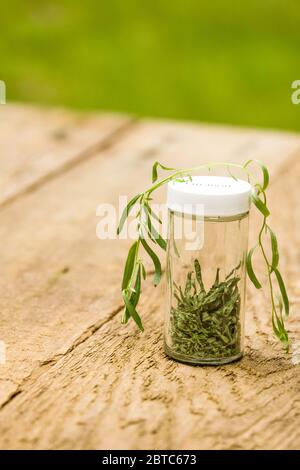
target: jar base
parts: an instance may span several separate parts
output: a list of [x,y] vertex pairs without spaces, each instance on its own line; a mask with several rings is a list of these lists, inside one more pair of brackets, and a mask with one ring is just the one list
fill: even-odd
[[174,352],[165,342],[164,345],[164,350],[167,356],[179,362],[192,365],[200,365],[217,366],[226,364],[238,361],[243,357],[243,351],[234,356],[226,357],[222,357],[217,359],[215,358],[200,358],[189,356]]

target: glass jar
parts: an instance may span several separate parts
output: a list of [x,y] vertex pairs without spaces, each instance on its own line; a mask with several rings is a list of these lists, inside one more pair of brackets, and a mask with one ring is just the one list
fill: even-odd
[[167,276],[167,303],[165,327],[165,353],[178,361],[195,364],[208,364],[215,365],[228,363],[243,357],[246,273],[245,268],[248,239],[248,224],[250,203],[251,185],[244,181],[231,178],[212,176],[204,176],[185,181],[171,181],[168,186],[168,227]]

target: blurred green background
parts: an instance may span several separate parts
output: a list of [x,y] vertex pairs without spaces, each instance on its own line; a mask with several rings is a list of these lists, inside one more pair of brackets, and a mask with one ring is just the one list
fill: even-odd
[[291,103],[291,83],[300,77],[300,0],[253,0],[249,2],[226,0],[205,1],[199,0],[84,0],[47,1],[43,0],[11,0],[1,4],[0,25],[0,47],[1,61],[0,78],[7,83],[7,101],[13,100],[71,107],[86,110],[114,110],[150,116],[300,130],[300,107]]

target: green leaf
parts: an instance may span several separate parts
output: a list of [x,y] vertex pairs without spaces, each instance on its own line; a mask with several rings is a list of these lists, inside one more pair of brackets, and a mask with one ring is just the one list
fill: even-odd
[[280,315],[282,318],[283,304],[282,297],[279,295],[276,296],[277,298],[278,303],[277,308],[279,309]]
[[266,205],[259,197],[256,193],[252,193],[251,198],[252,201],[257,208],[263,215],[266,219],[270,214],[270,213]]
[[162,224],[162,221],[158,216],[152,209],[147,201],[143,204],[145,204],[145,207],[151,216],[161,224]]
[[158,177],[158,173],[157,168],[159,164],[159,162],[157,161],[153,164],[152,171],[152,183],[155,183],[157,181]]
[[289,339],[288,334],[285,328],[283,321],[277,316],[276,312],[273,311],[272,316],[272,322],[273,330],[276,336],[281,342],[286,353],[289,351]]
[[123,298],[126,308],[128,311],[130,315],[134,320],[141,331],[143,332],[144,330],[141,319],[135,307],[131,302],[129,298],[126,290],[123,290],[122,293]]
[[285,285],[282,277],[278,269],[276,269],[278,268],[274,269],[274,273],[275,273],[280,291],[282,298],[284,306],[285,313],[288,318],[289,312],[289,301]]
[[140,198],[141,194],[139,194],[137,195],[131,199],[125,208],[120,219],[119,225],[117,229],[117,234],[119,235],[130,212],[133,207],[138,200]]
[[278,327],[276,323],[277,317],[273,312],[272,319],[272,324],[273,330],[276,336],[280,339],[281,339],[280,336],[280,332]]
[[135,291],[131,298],[131,302],[134,306],[135,308],[138,303],[140,297],[141,287],[141,266],[140,264],[137,273],[135,285],[134,289]]
[[165,252],[167,248],[167,243],[165,239],[157,232],[153,225],[152,226],[152,232],[154,239],[153,237],[153,241],[155,240],[156,244],[157,243]]
[[[138,268],[135,282],[134,291],[131,295],[130,298],[130,302],[135,309],[137,305],[140,297],[141,289],[141,275],[142,265],[140,264]],[[123,323],[127,323],[130,317],[130,313],[127,307],[125,310]]]
[[146,280],[147,275],[145,267],[141,262],[141,268],[143,279]]
[[160,261],[158,257],[155,253],[149,246],[144,238],[142,238],[140,239],[143,246],[146,251],[151,258],[153,262],[155,270],[154,279],[154,284],[156,287],[159,283],[161,278],[161,265]]
[[122,285],[122,291],[128,288],[131,279],[135,266],[135,262],[136,254],[138,246],[138,242],[136,241],[131,247],[128,253],[128,254],[124,270]]
[[258,245],[257,245],[250,249],[250,250],[247,255],[246,260],[246,267],[248,276],[256,288],[259,289],[262,287],[255,274],[253,269],[252,262],[252,256]]
[[250,164],[255,163],[259,165],[263,173],[263,183],[261,187],[262,191],[265,191],[267,188],[269,184],[269,172],[266,166],[259,160],[253,159],[255,160],[249,160],[244,164],[244,168],[247,168]]
[[156,243],[165,251],[166,251],[167,246],[167,242],[163,238],[156,230],[151,220],[150,214],[148,211],[147,207],[145,207],[147,219],[148,231],[150,238]]
[[266,226],[266,227],[270,234],[271,239],[272,257],[272,262],[271,266],[272,266],[271,272],[275,270],[278,266],[279,262],[279,257],[278,244],[277,239],[275,234],[269,226]]
[[158,167],[159,167],[164,170],[169,171],[173,171],[176,169],[174,168],[167,167],[161,164],[157,161],[156,161],[153,166],[152,171],[152,181],[154,184],[157,180],[158,176]]

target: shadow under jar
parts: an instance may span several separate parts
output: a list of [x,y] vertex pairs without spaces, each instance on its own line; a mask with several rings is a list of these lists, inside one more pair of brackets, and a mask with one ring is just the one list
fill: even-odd
[[167,304],[165,326],[165,353],[178,361],[189,363],[217,365],[231,362],[243,357],[246,273],[245,268],[248,240],[248,226],[250,203],[251,185],[245,181],[227,177],[209,176],[196,176],[189,180],[182,182],[171,181],[168,186],[168,225],[167,278]]

